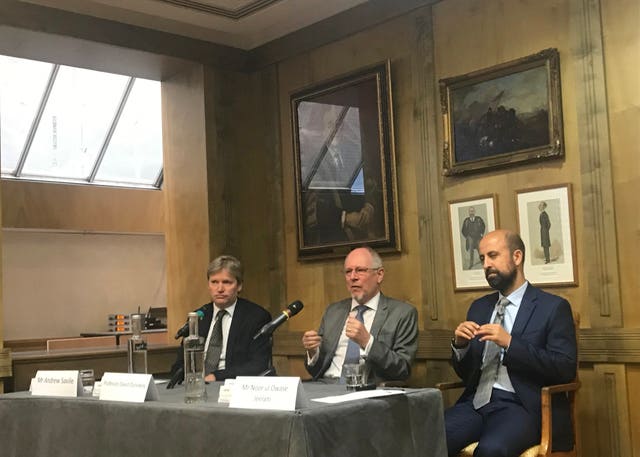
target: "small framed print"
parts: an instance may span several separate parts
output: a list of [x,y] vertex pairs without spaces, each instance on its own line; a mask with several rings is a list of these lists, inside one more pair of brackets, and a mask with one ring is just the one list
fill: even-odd
[[577,285],[577,277],[575,257],[575,238],[573,232],[573,214],[571,184],[563,184],[549,187],[522,190],[516,191],[517,201],[519,231],[525,245],[526,252],[525,259],[525,275],[532,284],[550,286]]
[[495,207],[496,195],[486,195],[469,199],[459,200],[449,202],[450,229],[453,255],[453,267],[455,290],[462,290],[488,288],[478,250],[479,241],[486,233],[495,230],[497,221]]

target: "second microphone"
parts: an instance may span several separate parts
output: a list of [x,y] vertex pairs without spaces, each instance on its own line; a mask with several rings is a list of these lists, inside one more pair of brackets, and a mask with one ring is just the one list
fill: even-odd
[[259,331],[253,338],[254,340],[262,336],[268,336],[272,334],[279,326],[290,318],[298,313],[302,310],[304,306],[302,302],[298,300],[293,302],[274,319],[269,323],[264,325]]

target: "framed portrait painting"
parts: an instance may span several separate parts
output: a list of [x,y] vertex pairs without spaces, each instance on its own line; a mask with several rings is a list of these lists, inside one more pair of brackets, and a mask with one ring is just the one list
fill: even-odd
[[354,246],[366,244],[381,252],[400,251],[400,242],[398,222],[390,76],[390,65],[388,61],[299,90],[291,95],[297,217],[298,259],[342,257]]
[[532,284],[549,286],[560,285],[577,285],[577,277],[575,257],[575,242],[573,234],[573,213],[571,189],[570,183],[557,186],[522,190],[516,191],[517,201],[519,231],[524,242],[526,251],[525,260],[525,275]]
[[538,53],[492,67],[463,75],[440,80],[440,89],[444,128],[443,171],[445,175],[453,175],[490,169],[539,160],[560,158],[564,157],[560,81],[559,55],[557,49],[548,49]]
[[449,201],[449,217],[453,257],[452,261],[455,290],[475,289],[488,288],[478,250],[479,241],[486,233],[495,230],[497,221],[496,214],[496,195],[487,195],[469,199]]

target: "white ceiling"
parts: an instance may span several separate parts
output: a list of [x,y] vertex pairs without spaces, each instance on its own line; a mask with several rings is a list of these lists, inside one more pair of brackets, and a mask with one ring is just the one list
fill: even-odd
[[21,0],[21,1],[40,5],[171,33],[247,50],[251,49],[366,2],[368,0]]

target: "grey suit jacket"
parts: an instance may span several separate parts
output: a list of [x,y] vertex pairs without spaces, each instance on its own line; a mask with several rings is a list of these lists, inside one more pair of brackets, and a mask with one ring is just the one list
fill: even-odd
[[[374,340],[366,360],[369,371],[369,381],[377,383],[390,380],[405,380],[410,376],[411,364],[415,356],[418,340],[417,313],[415,308],[407,303],[387,297],[381,294],[378,308],[370,332]],[[333,358],[351,306],[351,299],[346,299],[327,306],[318,333],[323,336],[318,360],[314,365],[310,366],[305,362],[307,370],[315,380],[322,377],[331,364]]]

